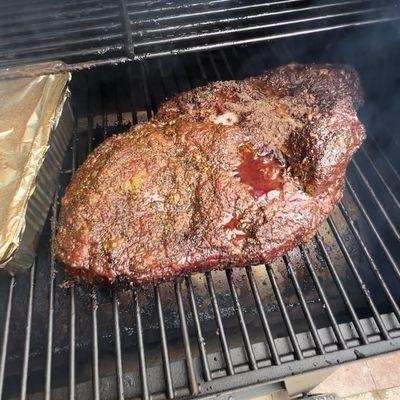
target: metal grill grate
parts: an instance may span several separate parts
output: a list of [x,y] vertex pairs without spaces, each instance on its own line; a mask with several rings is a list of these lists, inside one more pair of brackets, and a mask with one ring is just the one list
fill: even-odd
[[[71,398],[117,398],[172,399],[200,394],[204,396],[259,384],[279,381],[289,376],[400,348],[399,237],[399,160],[393,156],[398,149],[395,139],[391,141],[392,153],[382,144],[390,140],[374,122],[372,105],[379,110],[380,99],[389,97],[384,84],[390,75],[390,64],[383,63],[379,47],[370,45],[381,41],[382,30],[358,41],[357,36],[320,36],[321,52],[314,43],[312,55],[304,41],[276,42],[274,46],[224,50],[103,68],[76,73],[71,81],[77,124],[70,152],[66,160],[47,226],[40,243],[37,260],[29,275],[7,278],[0,281],[0,300],[4,306],[0,315],[2,337],[0,363],[0,394],[5,398],[30,398],[43,392],[46,399]],[[271,66],[271,60],[281,63],[294,59],[326,59],[327,55],[336,59],[358,64],[371,100],[366,110],[369,139],[350,165],[345,196],[336,211],[311,242],[296,249],[270,265],[200,274],[172,283],[166,283],[140,291],[110,290],[103,287],[59,287],[66,277],[55,261],[51,245],[56,230],[59,200],[66,184],[87,153],[107,136],[125,129],[127,124],[147,120],[164,98],[215,79],[242,78]],[[350,37],[352,42],[351,53],[344,51]],[[378,63],[383,70],[380,82],[376,72]],[[386,155],[375,162],[378,154]]]
[[19,1],[0,5],[0,67],[6,67],[60,59],[71,65],[65,68],[85,68],[91,65],[116,62],[168,54],[220,48],[236,44],[241,44],[315,33],[396,20],[400,18],[400,12],[397,0],[382,0],[378,2],[371,0],[273,0],[267,1],[217,0],[207,1],[201,0],[179,1],[90,0],[78,1],[74,0],[62,1],[37,0],[33,2]]

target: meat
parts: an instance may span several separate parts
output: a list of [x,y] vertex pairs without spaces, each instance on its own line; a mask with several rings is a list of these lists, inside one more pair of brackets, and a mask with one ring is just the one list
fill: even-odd
[[355,112],[362,102],[360,83],[356,72],[348,66],[304,64],[295,63],[266,72],[259,76],[239,81],[215,82],[178,95],[163,104],[154,118],[148,122],[131,128],[128,132],[109,138],[92,153],[77,171],[62,198],[59,228],[55,241],[56,257],[66,265],[69,274],[88,282],[110,282],[124,278],[138,285],[156,282],[199,271],[264,263],[312,237],[321,223],[332,211],[342,196],[346,166],[365,137],[364,129]]

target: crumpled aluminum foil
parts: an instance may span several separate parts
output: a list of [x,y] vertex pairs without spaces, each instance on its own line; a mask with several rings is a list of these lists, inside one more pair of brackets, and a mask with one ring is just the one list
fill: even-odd
[[[67,84],[71,77],[69,73],[62,73],[0,81],[0,252],[0,268],[4,268],[14,256],[21,242],[27,223],[27,211],[30,200],[36,188],[38,175],[41,171],[47,151],[56,132],[61,115],[65,113],[64,108],[69,95]],[[37,202],[43,209],[32,213],[34,226],[29,227],[32,231],[41,230],[50,204],[45,201]],[[34,243],[28,243],[29,250],[24,252],[33,254]],[[58,152],[66,150],[66,145],[57,146]],[[60,164],[53,172],[58,175]],[[25,258],[25,262],[29,261],[29,257]],[[67,143],[66,138],[62,141]],[[42,219],[42,226],[39,226]]]

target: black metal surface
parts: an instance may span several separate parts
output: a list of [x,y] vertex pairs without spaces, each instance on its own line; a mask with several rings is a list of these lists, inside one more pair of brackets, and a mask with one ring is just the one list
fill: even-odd
[[116,358],[115,357],[116,369],[117,391],[118,399],[120,400],[124,398],[123,372],[122,361],[121,339],[120,336],[121,329],[119,319],[118,295],[114,291],[112,298],[113,309],[114,321],[115,348],[115,352]]
[[36,264],[34,263],[31,268],[30,273],[29,286],[29,290],[26,322],[25,333],[25,338],[23,358],[22,374],[21,384],[20,399],[22,400],[26,399],[27,385],[29,366],[30,344],[32,321],[33,293],[34,293],[34,280]]
[[[396,87],[400,79],[398,68],[399,30],[376,27],[372,29],[320,35],[315,43],[294,38],[276,42],[272,45],[237,48],[102,68],[75,73],[71,84],[73,105],[77,120],[76,132],[60,178],[60,188],[49,215],[49,220],[40,242],[36,263],[29,273],[13,278],[1,275],[0,290],[1,312],[0,394],[5,398],[119,398],[167,399],[202,396],[206,397],[240,388],[279,381],[289,376],[400,348],[400,302],[399,277],[400,251],[396,228],[400,227],[396,201],[400,198],[400,171],[393,132],[398,126]],[[348,171],[347,186],[342,202],[312,241],[295,249],[270,265],[193,275],[189,278],[140,290],[60,285],[67,279],[54,257],[51,244],[56,230],[59,199],[76,168],[91,150],[109,135],[123,131],[129,124],[148,119],[166,97],[213,80],[240,78],[295,59],[306,61],[335,61],[355,64],[359,70],[366,91],[366,106],[360,111],[370,136]]]
[[172,375],[170,365],[166,333],[164,321],[162,307],[162,303],[158,286],[154,287],[155,293],[155,299],[157,306],[157,310],[159,319],[159,326],[161,342],[162,350],[162,358],[164,374],[164,378],[166,383],[167,398],[170,399],[174,398],[174,391],[172,379]]
[[228,375],[234,375],[234,369],[230,352],[221,315],[216,294],[212,278],[211,273],[206,273],[206,278],[210,296],[212,303],[216,321],[217,325],[217,331],[220,338],[222,349],[224,355],[226,366],[226,370]]
[[0,68],[56,60],[66,61],[66,69],[84,68],[106,62],[115,63],[132,59],[220,48],[234,45],[316,33],[398,20],[400,16],[400,11],[397,0],[382,0],[378,2],[371,0],[234,0],[146,1],[124,0],[64,0],[27,2],[23,0],[0,3]]

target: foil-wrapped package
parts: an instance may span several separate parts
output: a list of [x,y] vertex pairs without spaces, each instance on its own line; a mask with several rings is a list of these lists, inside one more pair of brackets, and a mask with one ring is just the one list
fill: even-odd
[[70,73],[61,73],[25,78],[0,80],[0,252],[0,268],[4,268],[12,274],[30,267],[34,260],[36,248],[57,184],[59,172],[74,128],[74,120],[69,101],[68,83],[70,79]]

